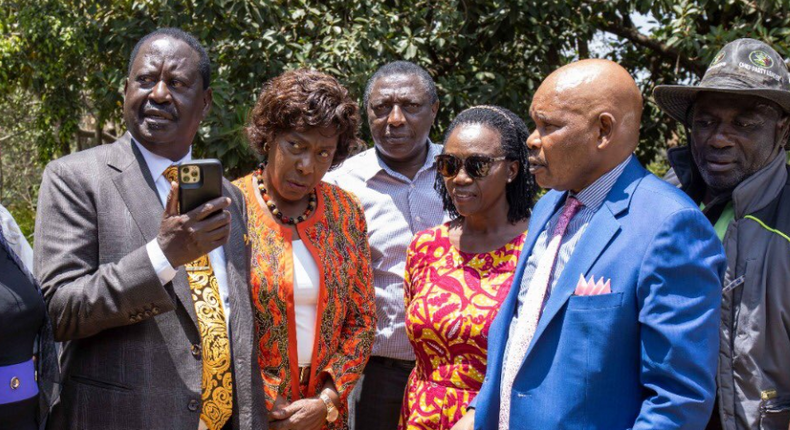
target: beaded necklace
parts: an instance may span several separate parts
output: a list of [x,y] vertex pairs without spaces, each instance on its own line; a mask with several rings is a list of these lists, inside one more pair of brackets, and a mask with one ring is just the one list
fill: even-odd
[[310,192],[308,206],[303,214],[295,218],[287,216],[281,212],[267,192],[263,179],[263,174],[264,166],[262,165],[256,170],[255,177],[258,183],[258,188],[265,203],[273,216],[277,218],[282,223],[288,225],[295,225],[306,220],[317,206],[317,193],[315,189]]

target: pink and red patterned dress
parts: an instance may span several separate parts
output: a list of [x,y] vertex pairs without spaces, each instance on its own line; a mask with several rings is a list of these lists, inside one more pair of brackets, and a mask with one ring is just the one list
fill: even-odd
[[449,239],[449,223],[416,234],[408,250],[405,275],[406,329],[416,354],[416,366],[410,376],[403,404],[399,428],[411,430],[434,429],[449,430],[463,415],[481,387],[486,372],[487,338],[489,329],[510,289],[518,259],[526,236],[526,231],[497,250],[478,254],[461,252],[452,245]]

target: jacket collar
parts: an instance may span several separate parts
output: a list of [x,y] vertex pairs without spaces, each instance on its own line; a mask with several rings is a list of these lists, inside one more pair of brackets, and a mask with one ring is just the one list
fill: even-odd
[[[743,181],[733,190],[732,199],[736,219],[740,219],[747,215],[758,211],[777,198],[787,181],[786,155],[782,151],[777,157],[760,170]],[[690,148],[686,146],[670,149],[667,156],[680,182],[682,190],[688,194],[696,203],[700,203],[705,189],[705,185],[693,159]]]
[[787,178],[786,157],[783,150],[778,156],[759,171],[747,178],[738,185],[733,192],[733,202],[736,218],[740,219],[747,215],[758,211],[762,209],[772,201],[775,200],[786,184]]
[[167,158],[150,151],[132,137],[130,138],[136,148],[142,156],[151,174],[154,183],[157,183],[167,169],[171,166],[175,165],[177,166],[183,163],[189,163],[192,159],[192,147],[190,146],[187,154],[181,159],[175,162]]
[[[635,188],[644,173],[644,169],[641,165],[636,157],[632,155],[623,164],[612,170],[622,167],[622,171],[617,174],[614,184],[608,187],[605,195],[600,205],[608,207],[611,214],[616,217],[628,209]],[[535,230],[535,234],[538,235],[552,216],[564,205],[569,192],[549,191],[543,199],[550,199],[552,203],[548,206],[551,209],[539,215],[533,214],[537,222],[535,226],[540,228],[530,228],[530,231]],[[532,221],[529,226],[532,227]],[[539,217],[543,217],[542,221]]]
[[110,146],[109,152],[107,160],[107,164],[117,170],[122,171],[128,167],[137,160],[133,149],[132,148],[132,138],[130,133],[126,132]]
[[585,189],[574,195],[584,206],[596,212],[603,203],[607,196],[622,173],[629,164],[634,156],[632,154],[618,165],[600,177]]

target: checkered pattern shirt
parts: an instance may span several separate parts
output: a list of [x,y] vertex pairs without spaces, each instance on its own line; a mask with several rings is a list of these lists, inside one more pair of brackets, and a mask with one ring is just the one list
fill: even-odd
[[436,175],[435,156],[441,154],[442,146],[428,142],[428,153],[424,164],[412,180],[390,169],[378,156],[374,147],[345,161],[342,166],[326,175],[323,179],[355,194],[362,204],[366,218],[373,270],[378,320],[377,329],[372,355],[403,360],[414,360],[415,356],[405,329],[405,318],[403,285],[405,269],[406,251],[414,235],[423,230],[439,225],[447,220],[440,197],[433,187]]

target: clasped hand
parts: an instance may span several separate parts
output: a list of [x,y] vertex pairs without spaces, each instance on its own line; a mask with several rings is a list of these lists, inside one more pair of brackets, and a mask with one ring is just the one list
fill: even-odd
[[270,424],[269,428],[273,430],[284,430],[288,429],[299,430],[319,430],[326,424],[327,412],[327,407],[321,399],[311,398],[298,400],[289,404],[282,396],[278,396],[269,415]]
[[472,409],[467,411],[461,419],[453,426],[451,430],[474,430],[474,423],[475,411],[476,410]]
[[172,267],[176,268],[194,260],[225,244],[229,237],[231,229],[231,215],[227,209],[232,201],[226,197],[219,197],[204,204],[185,214],[179,214],[178,207],[178,184],[173,181],[167,200],[157,239],[159,245]]

